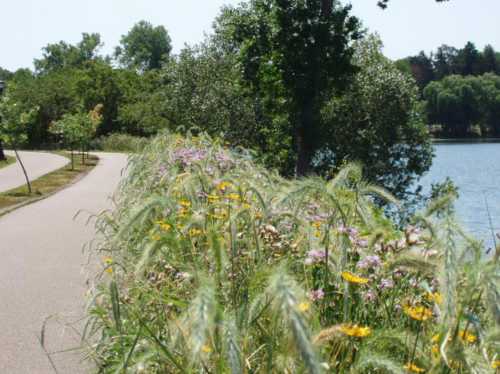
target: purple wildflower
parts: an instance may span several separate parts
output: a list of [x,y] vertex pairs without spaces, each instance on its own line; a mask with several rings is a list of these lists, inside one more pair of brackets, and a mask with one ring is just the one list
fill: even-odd
[[377,299],[377,295],[371,290],[366,291],[368,292],[363,293],[363,297],[364,301],[368,302],[372,302],[376,300]]
[[179,161],[185,166],[189,166],[194,163],[202,160],[206,158],[207,152],[204,150],[193,148],[181,148],[175,151],[174,156],[175,161]]
[[311,265],[316,263],[321,262],[326,258],[326,252],[323,250],[312,250],[307,253],[307,256],[305,260],[305,264],[307,265]]
[[375,255],[370,255],[372,256],[367,256],[363,259],[359,261],[358,262],[356,266],[360,269],[374,269],[379,267],[383,264],[379,256]]
[[316,289],[318,290],[313,290],[309,292],[309,297],[312,301],[316,301],[321,300],[324,298],[324,291],[321,289]]
[[386,279],[382,279],[380,283],[379,288],[381,290],[390,289],[394,288],[394,282],[392,279],[388,278]]

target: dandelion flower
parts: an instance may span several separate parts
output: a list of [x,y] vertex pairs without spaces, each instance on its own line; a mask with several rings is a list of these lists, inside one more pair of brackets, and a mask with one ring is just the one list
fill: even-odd
[[301,312],[307,312],[310,308],[310,304],[307,302],[301,302],[298,306],[298,310]]
[[341,275],[343,279],[350,283],[357,284],[367,284],[369,281],[369,279],[360,277],[352,273],[345,271],[341,273]]
[[341,326],[339,330],[344,334],[348,336],[360,338],[366,337],[370,335],[372,331],[370,327],[364,327],[356,325],[350,324],[345,324]]
[[437,304],[442,304],[443,300],[442,296],[440,293],[436,292],[437,293],[428,293],[427,292],[426,297],[429,302],[433,302]]
[[202,352],[206,353],[210,353],[212,352],[212,348],[211,347],[207,345],[203,345],[201,349],[202,351]]
[[423,306],[409,307],[411,306],[405,306],[404,309],[405,314],[406,314],[411,318],[418,321],[425,321],[429,319],[433,316],[432,310],[428,309]]
[[473,342],[474,344],[477,340],[477,337],[473,334],[469,333],[464,330],[463,330],[459,332],[459,335],[462,340],[472,344]]
[[419,367],[412,363],[408,363],[403,367],[410,372],[417,373],[421,373],[425,372],[425,370]]

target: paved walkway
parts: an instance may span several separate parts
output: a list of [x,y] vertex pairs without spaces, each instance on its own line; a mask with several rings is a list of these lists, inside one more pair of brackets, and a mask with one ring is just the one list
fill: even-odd
[[[30,180],[35,180],[42,176],[58,169],[64,166],[70,162],[70,160],[64,157],[50,153],[38,152],[19,151],[19,154],[27,171]],[[0,169],[0,192],[8,191],[8,190],[22,186],[26,183],[25,178],[19,163],[15,163],[4,168]],[[14,156],[14,152],[6,151],[5,153],[11,156]]]
[[[126,155],[98,154],[100,162],[89,174],[76,184],[44,200],[17,210],[0,219],[0,373],[19,374],[31,373],[42,374],[55,372],[39,341],[44,320],[50,316],[57,316],[64,322],[80,320],[84,314],[86,279],[82,266],[88,258],[81,248],[95,237],[95,232],[92,224],[86,224],[90,214],[81,214],[74,220],[75,214],[80,210],[97,213],[111,206],[108,198],[116,188],[126,163]],[[45,343],[50,352],[63,351],[80,346],[78,335],[73,329],[57,322],[56,317],[47,324]],[[81,373],[87,371],[81,360],[81,353],[73,351],[50,355],[58,373]]]

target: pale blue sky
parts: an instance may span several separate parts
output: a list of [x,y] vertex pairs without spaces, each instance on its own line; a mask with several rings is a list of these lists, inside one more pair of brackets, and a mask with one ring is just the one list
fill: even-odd
[[[31,67],[33,58],[41,56],[41,48],[47,44],[63,40],[74,43],[79,40],[82,32],[100,32],[105,43],[103,53],[110,53],[118,43],[121,35],[127,32],[135,22],[144,19],[156,24],[163,24],[171,35],[176,53],[186,43],[192,44],[202,40],[204,32],[210,32],[211,24],[222,4],[238,4],[241,0],[0,0],[0,66],[12,70],[22,67]],[[391,0],[392,4],[388,10],[382,11],[375,6],[376,0],[351,0],[354,14],[358,15],[371,30],[379,32],[385,44],[385,54],[392,58],[400,58],[424,50],[429,51],[444,43],[455,46],[463,46],[468,39],[474,42],[481,48],[488,42],[500,51],[500,0],[454,0],[449,3],[437,4],[432,0]]]

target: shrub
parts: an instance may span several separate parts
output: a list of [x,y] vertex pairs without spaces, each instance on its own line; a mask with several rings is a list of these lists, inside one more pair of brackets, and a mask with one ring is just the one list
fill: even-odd
[[[499,305],[497,260],[483,261],[480,245],[465,237],[450,216],[442,213],[450,203],[446,195],[415,218],[415,225],[398,232],[372,202],[372,197],[392,199],[385,191],[363,182],[359,166],[348,165],[329,181],[314,177],[300,180],[288,180],[255,164],[244,150],[229,150],[205,136],[185,138],[167,134],[158,137],[147,146],[143,153],[132,156],[127,177],[116,198],[118,208],[111,214],[103,214],[97,224],[106,239],[98,248],[98,255],[103,257],[101,274],[94,289],[85,337],[94,344],[93,356],[101,372],[194,373],[288,373],[311,372],[395,373],[428,371],[441,372],[457,368],[463,373],[487,372],[495,363],[498,346]],[[440,211],[441,220],[433,216],[436,211]]]
[[112,152],[139,152],[143,150],[149,140],[146,138],[133,136],[131,135],[119,133],[114,133],[107,136],[104,136],[94,140],[91,144],[91,148],[98,150]]

